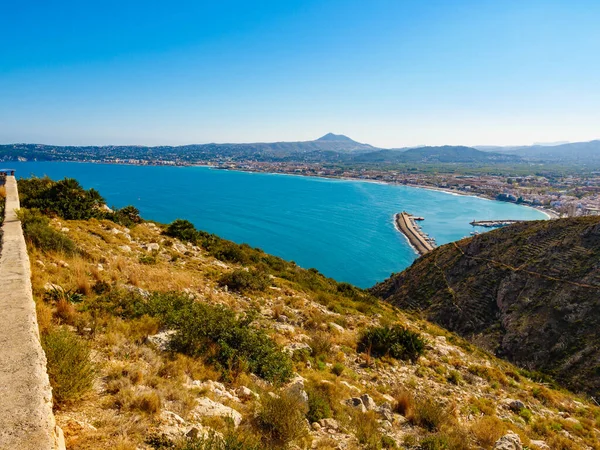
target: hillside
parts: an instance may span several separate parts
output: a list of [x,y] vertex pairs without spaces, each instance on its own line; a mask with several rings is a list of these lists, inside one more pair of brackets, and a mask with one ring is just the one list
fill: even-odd
[[355,156],[352,161],[358,162],[385,163],[480,163],[503,162],[516,162],[521,159],[517,156],[498,153],[481,151],[474,148],[462,146],[441,146],[439,147],[421,147],[404,150],[380,150]]
[[82,190],[74,180],[35,180],[18,182],[24,208],[20,215],[28,242],[39,325],[53,387],[57,421],[65,433],[68,449],[171,450],[247,450],[284,448],[458,450],[493,448],[498,439],[519,440],[530,449],[599,449],[600,408],[565,391],[559,391],[532,381],[533,375],[488,354],[455,335],[393,307],[348,284],[327,279],[313,269],[307,270],[247,246],[233,243],[194,229],[190,223],[180,219],[167,226],[142,220],[133,206],[108,212],[98,192]]
[[440,247],[418,260],[409,268],[370,289],[373,294],[403,309],[421,311],[424,317],[460,334],[496,354],[531,370],[540,370],[550,374],[572,389],[596,395],[600,393],[600,262],[600,217],[583,217],[521,223]]
[[497,153],[510,154],[518,156],[526,160],[533,161],[540,161],[570,163],[574,163],[586,165],[592,162],[596,162],[600,161],[600,139],[587,142],[561,143],[554,145],[540,145],[509,147],[486,147],[485,150],[492,151]]

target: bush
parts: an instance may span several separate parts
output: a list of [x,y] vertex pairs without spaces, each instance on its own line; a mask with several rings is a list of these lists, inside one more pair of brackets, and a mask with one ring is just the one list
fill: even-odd
[[65,235],[53,229],[49,224],[49,219],[37,210],[33,210],[21,209],[18,214],[23,230],[24,235],[27,241],[40,250],[44,252],[60,252],[69,255],[76,253],[76,246],[74,242]]
[[271,443],[278,447],[286,447],[292,442],[302,437],[307,433],[307,429],[305,419],[306,408],[301,398],[296,393],[289,393],[284,391],[278,396],[265,395],[262,400],[261,405],[261,409],[258,415],[257,420],[258,424],[268,438]]
[[237,269],[232,272],[223,275],[219,281],[220,286],[226,286],[231,290],[242,292],[247,291],[264,291],[269,286],[270,282],[269,277],[264,273],[257,270],[252,270],[252,271],[241,269]]
[[198,232],[194,226],[190,221],[181,219],[177,219],[169,225],[164,233],[165,235],[176,238],[180,240],[194,243],[194,244],[198,242],[199,236]]
[[265,332],[252,326],[254,314],[239,315],[227,307],[209,305],[193,301],[184,295],[177,293],[153,293],[147,300],[135,295],[117,295],[111,292],[108,297],[101,298],[94,302],[94,307],[102,307],[129,318],[146,315],[159,318],[162,326],[176,331],[170,345],[173,350],[195,357],[204,357],[219,370],[224,378],[229,378],[237,373],[249,371],[271,382],[285,382],[292,376],[292,363],[290,357],[281,351]]
[[94,217],[103,217],[105,213],[101,208],[106,202],[95,189],[84,190],[76,179],[66,178],[57,182],[53,181],[47,177],[39,178],[20,179],[18,184],[21,206],[25,208],[38,209],[46,213],[52,213],[68,220],[85,220]]
[[377,450],[381,448],[382,440],[382,436],[379,430],[379,423],[377,419],[377,414],[373,411],[369,411],[364,413],[359,411],[354,411],[352,423],[355,430],[356,437],[363,448],[370,450]]
[[46,355],[48,372],[55,402],[59,405],[67,404],[78,400],[91,389],[95,373],[94,367],[90,359],[90,350],[87,344],[76,335],[65,329],[59,329],[42,336],[42,345]]
[[163,436],[152,436],[146,441],[151,447],[157,450],[252,450],[262,450],[263,446],[255,439],[251,436],[244,436],[230,429],[222,436],[213,431],[207,435],[203,435],[196,437],[186,437],[174,442]]
[[122,225],[126,227],[130,227],[136,224],[143,222],[138,209],[130,205],[123,208],[115,210],[113,213],[106,213],[105,218],[114,222]]
[[319,390],[314,388],[307,388],[306,390],[308,397],[308,408],[307,418],[310,423],[318,422],[319,420],[332,417],[332,412],[330,407],[328,398]]
[[419,398],[415,400],[411,414],[407,417],[412,424],[426,429],[429,431],[437,431],[441,429],[442,425],[450,421],[450,416],[448,411],[442,406],[433,402],[429,399],[423,398]]
[[390,356],[396,359],[407,360],[414,362],[424,353],[426,342],[419,334],[399,325],[392,326],[372,327],[364,331],[359,340],[358,345],[358,351],[365,352],[374,357]]

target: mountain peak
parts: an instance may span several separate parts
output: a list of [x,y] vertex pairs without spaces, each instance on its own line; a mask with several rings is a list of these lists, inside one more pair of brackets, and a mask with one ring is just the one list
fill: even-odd
[[327,133],[327,134],[317,139],[317,141],[338,141],[355,142],[350,138],[344,135],[339,135],[331,133]]

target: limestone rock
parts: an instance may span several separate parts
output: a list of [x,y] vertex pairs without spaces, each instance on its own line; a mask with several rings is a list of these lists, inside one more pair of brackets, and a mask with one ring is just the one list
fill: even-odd
[[345,330],[343,327],[333,322],[329,322],[329,324],[328,324],[330,329],[339,333],[344,332]]
[[230,418],[233,422],[233,423],[236,428],[242,421],[242,415],[234,409],[212,400],[206,397],[197,399],[197,404],[192,411],[192,416],[198,419],[208,416],[214,416],[226,418]]
[[493,450],[522,450],[523,448],[520,439],[518,435],[514,433],[509,431],[506,435],[502,436],[495,444]]
[[165,351],[168,349],[170,341],[172,337],[177,331],[171,330],[165,330],[167,331],[160,332],[147,338],[148,342],[156,346],[159,350]]
[[372,410],[376,409],[377,406],[374,400],[368,394],[364,394],[360,397],[361,399],[363,404],[367,410]]

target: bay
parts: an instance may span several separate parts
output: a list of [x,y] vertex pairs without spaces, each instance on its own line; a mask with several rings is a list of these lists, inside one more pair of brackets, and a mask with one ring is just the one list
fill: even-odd
[[402,234],[395,229],[393,215],[404,210],[425,218],[420,226],[441,245],[468,236],[473,229],[469,224],[472,220],[514,219],[535,220],[547,218],[542,212],[518,205],[424,189],[351,180],[335,180],[310,177],[217,170],[207,167],[142,166],[56,162],[14,162],[5,164],[16,169],[18,177],[49,175],[52,179],[75,178],[86,188],[95,188],[103,195],[109,206],[122,207],[130,204],[136,206],[144,218],[168,223],[178,218],[188,219],[199,228],[239,243],[244,242],[307,268],[314,267],[327,276],[363,287],[368,287],[409,266],[417,256]]

